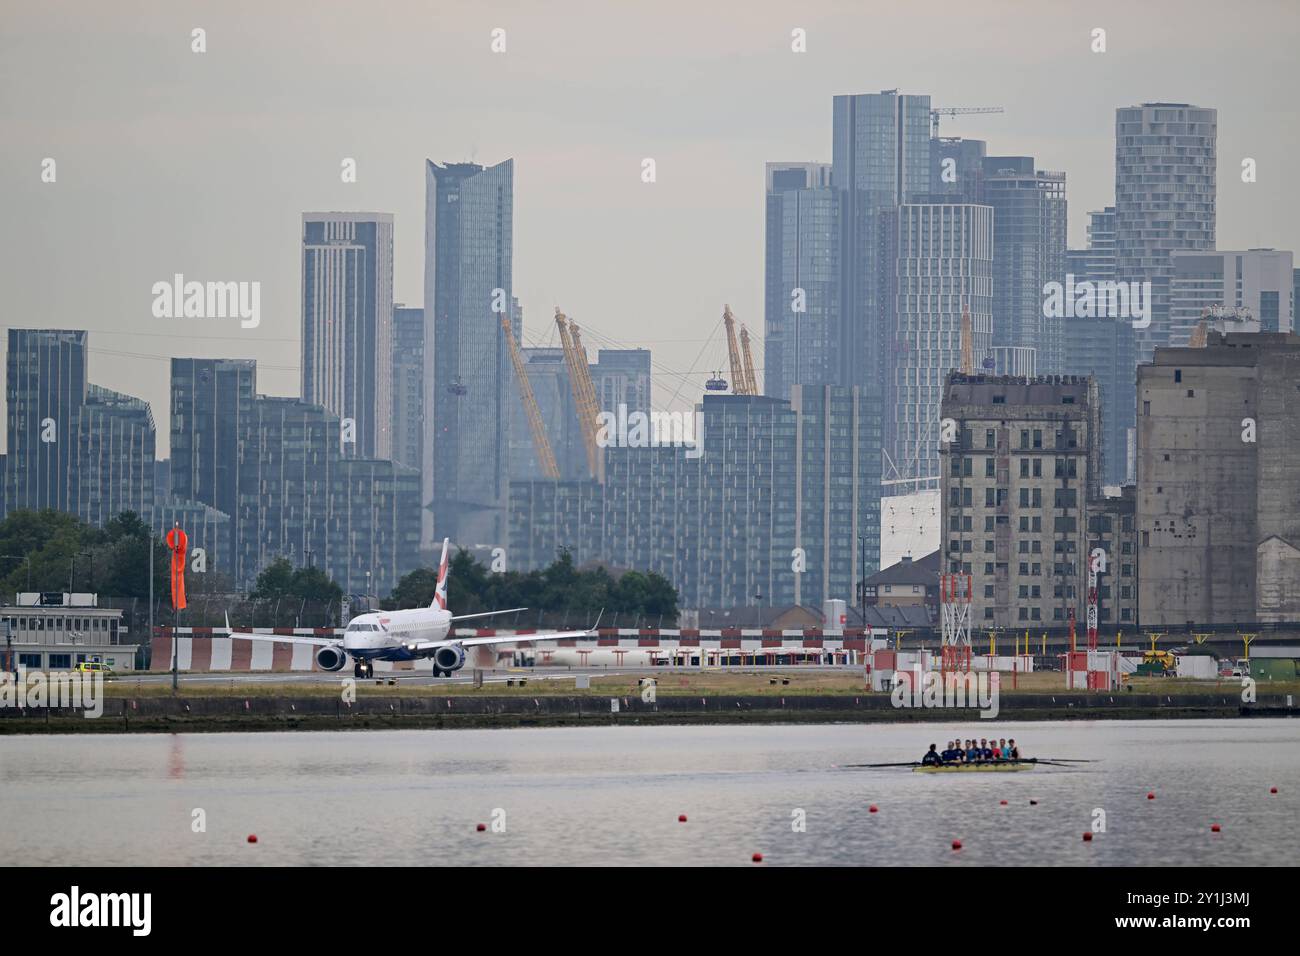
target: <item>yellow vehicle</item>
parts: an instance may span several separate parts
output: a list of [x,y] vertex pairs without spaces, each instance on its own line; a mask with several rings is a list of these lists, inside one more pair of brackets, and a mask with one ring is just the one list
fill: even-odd
[[1168,675],[1176,672],[1176,659],[1171,652],[1163,650],[1148,650],[1143,653],[1143,659],[1137,670],[1137,674],[1156,675]]
[[101,673],[106,679],[115,676],[113,670],[107,665],[100,662],[87,662],[83,661],[78,663],[74,669],[78,673]]

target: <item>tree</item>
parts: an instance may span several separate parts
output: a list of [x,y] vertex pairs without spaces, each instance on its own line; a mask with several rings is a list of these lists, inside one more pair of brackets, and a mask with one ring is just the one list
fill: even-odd
[[273,601],[281,599],[290,593],[294,570],[288,558],[281,557],[276,559],[261,571],[255,583],[254,589],[250,596],[255,600]]
[[[592,616],[600,612],[636,614],[648,617],[662,615],[667,622],[675,620],[677,612],[677,592],[661,574],[629,571],[616,580],[601,566],[585,572],[577,569],[568,550],[560,550],[554,563],[544,569],[525,572],[492,573],[464,550],[459,550],[450,562],[449,603],[458,615],[519,607],[535,612]],[[405,575],[382,605],[388,609],[422,607],[431,603],[438,574],[433,568],[420,568]]]

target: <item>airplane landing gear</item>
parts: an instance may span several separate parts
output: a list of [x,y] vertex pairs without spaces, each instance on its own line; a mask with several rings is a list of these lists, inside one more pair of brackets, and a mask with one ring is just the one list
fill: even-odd
[[359,661],[354,662],[354,677],[358,679],[368,678],[373,676],[373,662]]

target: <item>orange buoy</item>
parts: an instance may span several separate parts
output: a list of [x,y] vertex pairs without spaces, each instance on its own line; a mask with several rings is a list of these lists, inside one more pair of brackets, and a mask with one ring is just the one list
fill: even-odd
[[678,817],[678,823],[686,823],[688,818],[686,814],[680,814]]
[[1082,835],[1083,842],[1091,842],[1093,838],[1093,833],[1085,831]]
[[763,856],[761,852],[756,852],[752,854],[752,862],[757,863],[761,863],[763,860]]
[[249,834],[246,841],[250,844],[256,844],[258,841],[258,837],[254,834]]
[[954,851],[962,849],[962,844],[960,840],[952,840],[951,846]]
[[869,812],[874,814],[878,812],[878,808],[876,804],[869,805]]
[[1217,833],[1221,831],[1221,828],[1219,824],[1216,823],[1211,825],[1211,832]]

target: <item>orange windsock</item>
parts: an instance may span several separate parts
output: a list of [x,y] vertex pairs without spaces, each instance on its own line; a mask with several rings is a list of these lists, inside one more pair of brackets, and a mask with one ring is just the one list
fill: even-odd
[[173,609],[178,611],[186,607],[184,576],[188,543],[187,535],[178,525],[167,533],[166,542],[172,553],[171,568],[171,588]]

